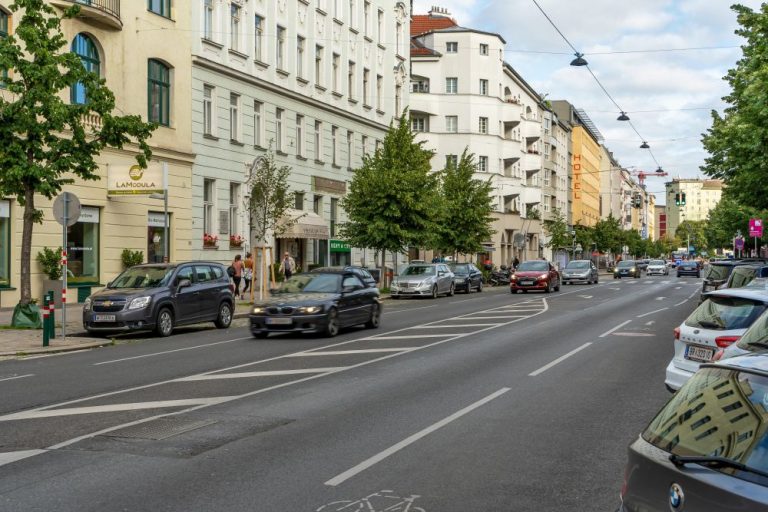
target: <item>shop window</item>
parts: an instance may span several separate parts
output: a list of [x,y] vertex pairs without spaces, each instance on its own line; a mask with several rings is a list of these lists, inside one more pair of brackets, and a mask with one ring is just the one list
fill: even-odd
[[[161,263],[168,260],[165,251],[166,244],[165,241],[165,218],[163,212],[148,212],[147,245],[147,263]],[[168,218],[168,231],[169,235],[168,246],[170,251],[170,218]]]
[[11,256],[10,243],[10,202],[5,200],[0,200],[0,288],[10,287],[10,260]]
[[99,244],[100,210],[95,207],[83,206],[77,223],[68,228],[67,241],[68,271],[68,280],[70,284],[96,284],[99,280]]

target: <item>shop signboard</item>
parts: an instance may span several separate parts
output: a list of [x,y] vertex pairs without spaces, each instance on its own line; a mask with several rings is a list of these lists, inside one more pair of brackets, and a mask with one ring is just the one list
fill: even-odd
[[142,169],[138,164],[130,165],[111,164],[108,169],[108,196],[164,194],[164,186],[162,166],[159,162],[149,162],[147,169]]
[[330,240],[330,253],[351,253],[351,247],[349,243],[345,241],[339,240]]

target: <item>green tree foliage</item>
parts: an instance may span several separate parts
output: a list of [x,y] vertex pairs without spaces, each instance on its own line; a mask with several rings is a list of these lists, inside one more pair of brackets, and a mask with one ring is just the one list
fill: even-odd
[[728,104],[722,117],[716,111],[712,111],[712,126],[702,138],[703,146],[710,154],[702,169],[707,175],[724,180],[728,186],[725,194],[736,199],[741,204],[761,209],[768,209],[768,195],[754,192],[764,189],[768,178],[768,105],[766,99],[766,89],[768,82],[768,4],[764,3],[757,11],[741,5],[733,5],[740,28],[735,32],[747,40],[742,46],[742,57],[724,78],[730,84],[731,92],[722,99]]
[[609,252],[613,254],[620,254],[623,243],[623,232],[620,225],[619,220],[614,217],[610,214],[608,218],[599,220],[594,227],[594,240],[597,245],[597,249],[602,252]]
[[623,245],[628,246],[628,254],[634,257],[642,257],[645,255],[647,247],[646,241],[642,239],[640,233],[636,230],[624,230],[622,234]]
[[[95,73],[87,72],[78,56],[68,51],[68,43],[61,31],[61,19],[45,0],[15,0],[10,8],[12,12],[24,11],[12,35],[0,39],[0,69],[7,71],[7,78],[3,78],[3,83],[9,94],[0,98],[0,196],[14,196],[24,208],[20,268],[20,303],[25,305],[31,302],[30,261],[33,224],[42,222],[42,212],[35,207],[35,194],[51,199],[76,178],[87,180],[99,179],[96,157],[106,147],[122,148],[125,144],[134,143],[138,145],[137,162],[144,168],[152,153],[146,141],[154,129],[153,125],[145,123],[136,115],[114,116],[115,102],[113,94]],[[87,92],[86,104],[70,104],[62,98],[69,98],[68,88],[80,82]],[[101,119],[100,127],[88,130],[82,121],[86,115],[96,115]],[[75,5],[63,12],[63,18],[71,18],[79,12],[79,6]]]
[[380,148],[371,156],[366,154],[361,168],[355,171],[347,194],[341,202],[349,220],[341,226],[341,235],[354,246],[370,248],[381,254],[383,267],[386,252],[401,252],[412,246],[426,245],[434,240],[433,234],[436,230],[436,222],[438,191],[438,176],[431,172],[430,161],[433,153],[423,148],[423,142],[415,142],[407,117],[404,113],[396,125],[391,125]]
[[[595,241],[595,231],[594,227],[577,224],[572,228],[575,232],[575,243],[582,245],[582,251],[581,255],[584,256],[589,255]],[[579,256],[578,250],[575,256]]]
[[572,244],[573,238],[570,233],[564,214],[559,208],[552,209],[552,218],[544,221],[544,231],[549,236],[549,240],[546,246],[556,251],[562,249],[569,250]]
[[494,207],[491,182],[473,178],[476,168],[474,156],[465,149],[457,165],[449,161],[440,174],[440,196],[436,234],[435,247],[448,254],[471,254],[479,252],[483,249],[482,242],[489,240],[495,232],[492,228]]
[[754,208],[742,205],[732,198],[724,197],[709,213],[709,217],[704,230],[710,249],[727,248],[732,247],[734,236],[740,231],[745,237],[745,242],[753,245],[753,240],[747,240],[748,234],[749,218],[755,218],[768,219],[768,211],[759,211]]
[[289,189],[288,178],[291,172],[291,166],[277,166],[271,146],[266,154],[256,159],[251,166],[248,177],[247,184],[250,194],[245,207],[249,213],[251,234],[254,241],[264,243],[269,233],[278,236],[286,232],[298,219],[290,217],[287,213],[294,205]]
[[690,244],[696,248],[696,252],[699,253],[703,250],[707,250],[710,246],[705,233],[707,222],[705,221],[689,221],[687,220],[680,223],[676,230],[675,236],[681,240],[684,246],[690,239]]

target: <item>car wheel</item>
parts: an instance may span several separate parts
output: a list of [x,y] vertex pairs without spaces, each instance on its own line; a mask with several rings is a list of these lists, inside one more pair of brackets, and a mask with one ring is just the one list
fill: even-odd
[[336,308],[331,308],[328,313],[327,324],[325,328],[325,335],[328,337],[333,337],[337,335],[339,331],[339,327],[338,312]]
[[550,281],[549,283],[548,281],[547,286],[544,291],[546,293],[551,293],[552,291],[552,285]]
[[391,295],[391,298],[394,300],[399,300],[400,298],[400,296],[396,295]]
[[483,290],[483,285],[482,281],[479,281],[477,289],[478,293],[482,292]]
[[436,299],[438,296],[438,290],[437,285],[434,285],[431,291],[430,299]]
[[594,284],[599,284],[599,277],[596,277],[594,281]]
[[[455,288],[453,283],[452,283],[447,294],[448,297],[452,297],[453,296],[455,292]],[[469,287],[467,292],[468,294],[469,292]]]
[[214,322],[216,327],[220,329],[225,329],[229,327],[232,321],[232,309],[231,305],[227,302],[222,302],[219,308],[219,312],[217,318]]
[[254,333],[253,336],[258,339],[266,339],[269,335],[269,333],[267,332],[257,332],[259,333]]
[[369,329],[374,329],[379,327],[380,323],[380,307],[378,304],[374,304],[372,308],[371,313],[369,320],[365,323],[365,327]]
[[165,307],[158,312],[156,320],[156,325],[155,330],[158,336],[162,337],[166,337],[170,336],[173,330],[174,325],[173,324],[174,320],[173,318],[173,314],[169,308]]

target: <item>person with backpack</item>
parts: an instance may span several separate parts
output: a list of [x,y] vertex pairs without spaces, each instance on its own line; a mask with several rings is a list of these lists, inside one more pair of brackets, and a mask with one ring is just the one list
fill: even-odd
[[240,293],[239,288],[242,277],[244,267],[243,264],[242,259],[240,254],[237,254],[234,259],[227,271],[230,276],[233,280],[235,287],[234,294],[236,298]]

